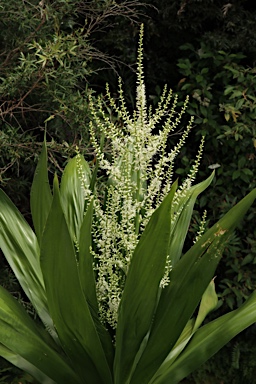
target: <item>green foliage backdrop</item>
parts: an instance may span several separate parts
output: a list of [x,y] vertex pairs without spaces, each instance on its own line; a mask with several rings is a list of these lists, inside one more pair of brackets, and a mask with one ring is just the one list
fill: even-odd
[[[45,125],[48,133],[50,168],[57,168],[61,174],[68,158],[75,153],[76,144],[84,155],[90,154],[91,146],[88,140],[88,123],[90,116],[88,105],[88,96],[94,97],[95,93],[91,89],[101,92],[103,84],[108,81],[112,89],[116,89],[116,72],[121,73],[127,89],[126,97],[130,106],[134,104],[131,92],[135,81],[130,69],[135,62],[138,22],[145,22],[145,70],[149,87],[148,97],[157,102],[161,85],[168,83],[184,100],[184,95],[190,95],[190,113],[196,116],[192,137],[193,143],[182,150],[176,170],[181,179],[189,167],[201,134],[206,134],[205,150],[199,177],[204,178],[210,167],[219,164],[213,186],[197,205],[191,232],[193,238],[203,211],[206,207],[211,214],[208,218],[208,224],[215,221],[255,186],[255,86],[254,82],[256,53],[255,30],[256,7],[252,2],[239,0],[228,2],[224,0],[211,1],[187,0],[161,1],[145,0],[146,8],[136,0],[115,2],[106,0],[80,1],[59,0],[25,1],[0,1],[0,99],[0,183],[30,221],[28,195]],[[255,230],[249,223],[255,219],[255,208],[252,208],[248,217],[230,241],[217,274],[218,291],[223,304],[218,310],[224,313],[227,309],[239,306],[256,284],[256,255]]]

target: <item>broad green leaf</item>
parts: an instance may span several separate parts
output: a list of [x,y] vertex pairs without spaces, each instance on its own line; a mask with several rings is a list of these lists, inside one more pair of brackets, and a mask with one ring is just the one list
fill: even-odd
[[30,203],[33,222],[39,245],[40,245],[43,231],[49,212],[51,205],[52,199],[52,195],[49,183],[48,175],[47,162],[47,153],[46,142],[44,141],[42,149],[36,169],[31,189]]
[[186,346],[190,340],[193,334],[193,332],[195,321],[194,319],[190,319],[183,330],[179,338],[174,347],[168,355],[164,362],[163,363],[156,372],[155,374],[149,382],[149,384],[150,384],[154,383],[157,379],[167,372],[169,367],[173,365],[173,363],[177,358]]
[[73,158],[69,160],[65,168],[62,176],[60,189],[61,199],[63,209],[70,232],[72,240],[76,239],[77,242],[79,238],[80,228],[83,221],[85,203],[86,195],[86,190],[88,190],[90,183],[90,171],[88,163],[87,163],[82,155],[78,155]]
[[176,188],[176,184],[174,184],[169,194],[155,211],[143,233],[133,255],[127,276],[120,307],[118,320],[116,342],[116,350],[114,370],[115,370],[115,384],[121,384],[126,383],[131,373],[132,368],[136,355],[139,351],[141,344],[149,331],[158,299],[159,285],[164,273],[168,248],[171,220],[171,207],[172,201]]
[[93,206],[93,200],[89,205],[81,226],[79,241],[79,252],[78,267],[79,275],[81,286],[87,301],[90,306],[97,312],[98,310],[98,306],[96,294],[96,290],[95,277],[93,269],[93,259],[91,253],[90,248],[92,244],[91,237],[92,226]]
[[25,293],[35,308],[40,318],[48,328],[53,330],[53,325],[47,309],[47,302],[42,274],[39,261],[39,248],[36,236],[24,218],[15,206],[3,191],[0,189],[0,246],[8,262],[20,284]]
[[93,269],[93,259],[90,251],[91,243],[91,239],[93,207],[93,202],[92,200],[87,209],[83,222],[81,226],[79,244],[79,252],[78,269],[80,281],[83,292],[86,299],[93,319],[109,364],[112,370],[113,362],[114,350],[111,338],[109,334],[101,323],[98,316],[98,305],[97,301],[96,292],[95,275]]
[[234,337],[248,327],[256,322],[256,293],[255,291],[241,307],[207,324],[199,329],[195,334],[185,349],[170,369],[155,381],[151,384],[177,384],[184,378],[206,361],[217,352]]
[[191,218],[193,211],[194,205],[199,194],[203,192],[210,184],[214,176],[214,171],[205,181],[204,181],[192,187],[187,191],[183,193],[178,205],[174,208],[179,214],[175,215],[175,219],[171,228],[171,238],[169,248],[169,253],[173,267],[175,266],[176,262],[180,259],[182,251],[187,234],[188,229],[190,224]]
[[[23,359],[20,363],[25,363],[24,360],[28,361],[28,368],[36,367],[35,373],[38,370],[51,379],[49,383],[54,382],[61,384],[79,383],[77,377],[67,363],[61,356],[60,350],[58,351],[57,347],[47,332],[36,324],[29,316],[25,310],[4,288],[0,287],[0,343],[12,352]],[[0,352],[5,358],[7,351],[0,347]]]
[[54,194],[52,206],[49,214],[42,240],[41,255],[41,263],[45,284],[49,308],[51,314],[62,346],[69,358],[74,369],[80,377],[82,383],[94,384],[103,383],[107,384],[112,383],[111,375],[102,346],[100,341],[85,297],[80,282],[75,250],[61,205],[60,196],[57,179],[55,176],[54,183]]
[[6,360],[20,369],[28,373],[34,377],[39,383],[44,384],[56,384],[56,382],[51,379],[47,376],[41,371],[32,364],[26,360],[24,359],[19,355],[13,352],[9,349],[3,345],[0,344],[0,356],[2,357]]
[[193,331],[193,333],[199,328],[205,319],[206,317],[211,311],[215,309],[218,303],[218,297],[216,293],[215,288],[214,280],[212,280],[208,286],[202,297],[202,299],[199,308],[198,313]]
[[191,338],[196,331],[202,323],[209,312],[210,312],[216,307],[218,300],[217,295],[215,291],[214,281],[212,280],[203,295],[196,320],[194,319],[190,319],[183,330],[179,338],[174,347],[169,354],[163,363],[148,384],[153,384],[160,377],[166,374],[172,366],[174,362],[189,342]]
[[253,202],[256,196],[256,191],[255,189],[250,193],[227,213],[223,218],[204,234],[201,238],[181,259],[174,267],[170,275],[171,283],[163,289],[155,315],[154,320],[149,337],[148,343],[132,377],[131,384],[140,384],[143,380],[146,382],[150,380],[166,358],[174,346],[187,323],[192,316],[205,290],[213,277],[216,268],[221,256],[223,246],[227,238],[244,215]]

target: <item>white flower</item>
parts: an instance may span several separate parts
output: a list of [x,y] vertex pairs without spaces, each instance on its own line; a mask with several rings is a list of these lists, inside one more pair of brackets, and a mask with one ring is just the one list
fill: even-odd
[[[117,103],[106,86],[106,98],[103,105],[101,97],[94,101],[90,97],[90,108],[93,118],[89,128],[91,139],[100,168],[108,177],[108,182],[105,189],[103,198],[95,191],[96,197],[94,201],[95,214],[93,224],[93,239],[94,249],[91,251],[94,259],[94,265],[97,281],[96,286],[99,305],[100,318],[103,323],[108,322],[114,329],[117,321],[118,307],[121,299],[126,275],[135,249],[142,232],[154,211],[171,189],[174,161],[185,142],[193,123],[192,117],[175,147],[167,153],[167,145],[170,132],[179,129],[182,118],[188,103],[188,97],[181,109],[177,112],[177,97],[165,87],[155,112],[151,107],[147,109],[146,94],[142,62],[143,58],[143,29],[141,29],[138,52],[137,86],[136,97],[136,109],[131,116],[128,110],[124,99],[121,80],[119,80],[119,98]],[[202,143],[195,163],[189,175],[175,194],[173,203],[178,209],[172,217],[172,223],[176,221],[179,214],[180,203],[195,177],[202,153]],[[167,256],[165,273],[160,284],[162,288],[169,284],[170,262]],[[105,110],[105,105],[110,105],[121,124],[115,124]],[[106,140],[110,153],[105,154],[104,147],[97,136],[96,132]]]

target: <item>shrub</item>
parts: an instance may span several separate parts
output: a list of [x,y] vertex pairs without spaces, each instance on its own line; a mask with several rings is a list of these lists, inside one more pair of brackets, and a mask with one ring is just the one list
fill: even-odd
[[38,143],[42,142],[45,126],[52,141],[52,147],[49,154],[53,153],[58,165],[62,170],[66,158],[75,152],[76,145],[80,145],[80,150],[84,153],[88,152],[89,137],[88,132],[88,124],[90,119],[88,107],[88,83],[90,76],[95,70],[95,62],[102,63],[97,65],[98,69],[107,66],[111,68],[115,67],[115,60],[97,48],[94,41],[96,32],[110,29],[115,17],[126,18],[135,21],[137,16],[137,9],[140,3],[136,0],[124,1],[118,6],[111,1],[78,1],[60,0],[54,1],[44,0],[40,2],[11,0],[1,5],[0,13],[1,17],[1,26],[0,31],[1,45],[0,49],[1,57],[0,69],[1,73],[0,92],[1,115],[0,130],[0,179],[9,195],[13,198],[20,208],[19,202],[16,198],[16,189],[22,190],[21,197],[28,196],[38,151]]
[[[188,109],[188,113],[195,116],[194,142],[199,141],[201,134],[205,135],[204,160],[201,170],[200,177],[204,178],[210,168],[216,167],[216,178],[213,182],[213,187],[209,193],[201,198],[197,207],[198,211],[204,209],[207,202],[211,210],[211,220],[217,220],[252,188],[256,185],[254,173],[255,163],[255,87],[254,76],[255,68],[245,67],[243,63],[245,56],[241,53],[230,53],[216,50],[212,46],[201,43],[200,47],[196,48],[190,44],[181,47],[185,54],[186,58],[180,59],[178,63],[179,71],[183,76],[179,84],[179,94],[183,95],[188,93],[191,97]],[[218,278],[221,297],[225,304],[225,308],[233,308],[240,305],[244,300],[255,288],[255,273],[252,267],[255,263],[255,233],[251,226],[250,222],[255,216],[255,209],[251,209],[248,219],[244,223],[243,227],[238,227],[236,235],[231,238],[225,251],[223,260],[218,270]],[[177,172],[185,173],[189,166],[188,160],[193,148],[183,148],[180,167]]]

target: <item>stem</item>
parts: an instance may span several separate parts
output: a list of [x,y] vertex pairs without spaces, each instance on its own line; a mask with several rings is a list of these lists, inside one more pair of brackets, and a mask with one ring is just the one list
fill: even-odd
[[[139,202],[140,200],[140,195],[141,179],[140,181],[141,172],[139,169],[137,172],[137,183],[136,198],[136,202]],[[135,224],[135,232],[137,236],[139,234],[140,220],[140,210],[138,207],[136,211]]]

